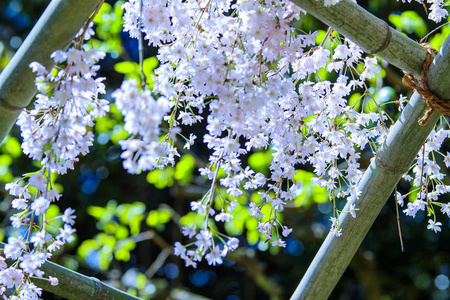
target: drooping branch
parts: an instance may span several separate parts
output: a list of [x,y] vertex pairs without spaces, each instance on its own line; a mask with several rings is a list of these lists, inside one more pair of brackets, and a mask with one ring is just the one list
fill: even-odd
[[[348,212],[351,204],[355,204],[359,209],[357,218],[353,219],[347,214],[342,214],[340,219],[343,235],[339,237],[328,235],[293,295],[291,299],[325,299],[329,296],[351,260],[386,201],[403,174],[408,170],[420,148],[435,125],[439,117],[439,113],[434,113],[425,126],[420,126],[417,122],[428,108],[419,94],[415,92],[409,103],[405,108],[399,120],[391,127],[389,135],[364,175],[359,186],[362,195],[355,203],[349,202],[343,210]],[[397,67],[419,76],[426,56],[426,50],[418,44],[396,33],[393,29],[390,29],[392,36],[386,44],[386,34],[380,34],[379,30],[385,27],[383,22],[350,1],[343,1],[333,7],[323,7],[323,1],[303,0],[294,0],[294,2],[332,27],[345,35],[368,51],[372,49],[378,49],[378,45],[384,45],[382,50],[376,53]],[[442,99],[449,98],[444,95],[450,95],[450,40],[448,39],[434,60],[428,74],[428,80],[431,90]]]
[[38,61],[48,69],[53,66],[53,61],[50,57],[51,53],[56,50],[66,48],[75,36],[86,20],[101,0],[52,0],[21,46],[6,67],[0,74],[0,143],[9,131],[16,120],[21,110],[28,105],[36,93],[34,82],[35,77],[28,65],[34,61]]

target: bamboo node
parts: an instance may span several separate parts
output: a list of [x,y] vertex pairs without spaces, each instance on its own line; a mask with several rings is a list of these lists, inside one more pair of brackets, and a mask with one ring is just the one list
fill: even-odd
[[450,102],[446,100],[441,99],[430,90],[428,85],[427,76],[429,68],[433,60],[434,55],[437,54],[437,50],[433,48],[428,44],[424,43],[426,44],[422,44],[426,49],[428,53],[422,69],[421,76],[421,80],[418,80],[408,73],[405,74],[402,80],[406,84],[413,88],[424,99],[426,103],[429,108],[424,114],[422,118],[418,120],[419,125],[424,126],[431,115],[435,111],[439,111],[443,115],[450,116]]
[[384,24],[386,28],[386,36],[381,46],[376,50],[371,53],[374,54],[375,54],[380,52],[387,48],[392,38],[392,30],[388,23],[384,22]]
[[21,111],[26,107],[20,107],[9,104],[8,102],[1,98],[0,99],[0,108],[5,109],[3,110],[16,111]]
[[402,170],[400,170],[397,168],[395,168],[391,167],[384,163],[377,153],[377,155],[375,155],[375,163],[376,167],[380,169],[385,173],[390,174],[388,175],[393,175],[397,176],[402,175],[406,172]]

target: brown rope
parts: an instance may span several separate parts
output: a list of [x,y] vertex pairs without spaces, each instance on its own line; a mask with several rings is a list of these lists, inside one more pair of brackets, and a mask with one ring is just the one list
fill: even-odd
[[[427,44],[421,44],[426,48],[428,53],[422,69],[421,76],[422,77],[418,84],[417,80],[410,74],[406,72],[402,80],[402,81],[412,87],[424,99],[426,103],[429,108],[424,115],[418,122],[421,126],[425,125],[428,119],[434,111],[439,111],[443,115],[450,116],[450,102],[441,99],[430,90],[428,85],[427,76],[429,68],[433,60],[434,55],[437,54],[437,50],[436,50]],[[419,85],[420,82],[422,86]]]

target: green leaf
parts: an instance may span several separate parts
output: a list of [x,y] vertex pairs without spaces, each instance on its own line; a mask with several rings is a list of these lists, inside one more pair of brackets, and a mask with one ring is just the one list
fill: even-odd
[[144,73],[146,76],[153,75],[153,70],[158,66],[159,62],[157,58],[153,56],[154,57],[151,57],[144,59],[143,63],[143,67]]
[[396,28],[401,29],[403,28],[403,26],[401,22],[401,16],[396,14],[390,14],[388,18],[389,20]]
[[9,167],[12,164],[13,160],[10,155],[4,154],[2,155],[0,155],[0,165],[3,166]]
[[172,215],[170,210],[166,208],[160,208],[159,210],[158,208],[159,215],[158,213],[158,218],[160,223],[168,223],[171,219]]
[[348,101],[348,105],[351,106],[353,106],[354,110],[359,111],[359,109],[361,105],[361,94],[359,93],[353,93],[350,97]]
[[4,154],[8,154],[12,156],[13,158],[17,158],[21,156],[22,155],[22,151],[21,146],[17,139],[13,137],[9,136],[7,136],[7,137],[0,147],[0,151],[4,153]]
[[414,33],[420,37],[425,36],[428,30],[425,21],[419,16],[417,12],[413,11],[405,11],[400,15],[396,14],[392,14],[389,16],[389,20],[396,28],[401,30],[409,34]]
[[[233,214],[234,216],[235,217],[228,222],[224,224],[224,226],[228,234],[234,236],[242,234],[242,233],[244,229],[244,225],[246,225],[247,221],[251,219],[252,220],[256,221],[254,218],[249,216],[247,212],[247,208],[243,206],[238,206],[235,210]],[[256,228],[257,224],[253,224],[256,226],[252,228]]]
[[98,250],[99,247],[97,241],[93,239],[89,239],[82,242],[80,246],[79,246],[77,250],[77,254],[80,258],[84,260],[92,251]]
[[122,261],[129,261],[130,257],[130,251],[134,250],[136,246],[136,244],[133,240],[129,239],[124,239],[126,240],[118,241],[116,249],[114,255],[117,260]]
[[161,170],[157,169],[148,173],[146,178],[149,183],[153,184],[156,188],[161,189],[172,186],[174,182],[173,178],[174,172],[174,168],[172,167],[168,167],[168,168]]
[[191,155],[184,155],[176,165],[175,168],[174,178],[179,181],[182,186],[189,184],[191,181],[193,173],[195,166],[195,160],[193,156]]
[[129,134],[124,130],[122,125],[117,124],[114,127],[111,134],[111,140],[114,144],[118,144],[119,141],[127,139],[129,136]]
[[267,173],[267,172],[272,160],[272,156],[271,151],[260,151],[262,152],[257,152],[250,155],[248,159],[248,164],[254,171],[263,173]]
[[121,240],[126,238],[129,237],[129,230],[124,226],[119,226],[115,232],[116,233],[114,233],[117,240]]
[[375,100],[376,98],[377,103],[381,105],[383,103],[389,101],[397,96],[394,88],[387,86],[382,88],[379,91],[374,94]]
[[159,212],[157,210],[154,210],[150,211],[148,216],[146,220],[146,223],[148,226],[155,227],[159,224]]
[[105,209],[104,207],[96,206],[89,206],[87,209],[87,213],[92,216],[98,220],[99,220],[102,218],[104,211],[105,213]]
[[323,203],[327,201],[328,201],[328,195],[327,191],[325,187],[321,187],[314,185],[313,184],[312,195],[313,201],[317,203]]
[[328,200],[328,194],[325,187],[321,187],[317,186],[310,181],[315,176],[314,173],[303,170],[298,170],[294,177],[295,180],[302,183],[303,187],[302,188],[302,193],[296,198],[294,202],[296,207],[304,206],[305,205],[309,205],[313,202],[322,203]]
[[139,67],[137,63],[128,61],[125,61],[117,63],[114,66],[114,70],[119,73],[127,75],[130,75],[128,74],[139,72]]
[[249,230],[247,233],[247,241],[250,245],[254,245],[258,243],[260,237],[260,233],[257,230],[253,229],[254,230]]
[[425,36],[428,30],[425,21],[421,18],[417,12],[410,10],[411,11],[406,11],[402,13],[401,18],[403,24],[406,32],[408,33],[412,33],[412,32],[416,33],[419,37],[421,37]]
[[111,11],[111,5],[108,3],[104,2],[101,7],[94,19],[93,22],[97,24],[101,24],[104,23],[103,16],[105,14],[109,14]]
[[136,284],[137,289],[141,290],[142,289],[147,285],[147,277],[142,273],[138,273],[135,278]]

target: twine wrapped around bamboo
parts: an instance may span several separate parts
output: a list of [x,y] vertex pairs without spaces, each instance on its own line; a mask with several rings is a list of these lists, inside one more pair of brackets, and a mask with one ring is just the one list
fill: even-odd
[[406,72],[402,80],[402,81],[412,87],[424,100],[429,108],[421,119],[418,120],[418,122],[421,126],[425,125],[427,121],[434,111],[439,111],[443,115],[450,116],[450,102],[447,100],[443,100],[433,93],[430,89],[428,85],[428,70],[432,63],[435,54],[437,54],[437,50],[436,50],[427,44],[422,44],[427,50],[428,54],[424,63],[423,68],[421,74],[421,80],[416,79],[410,74]]

